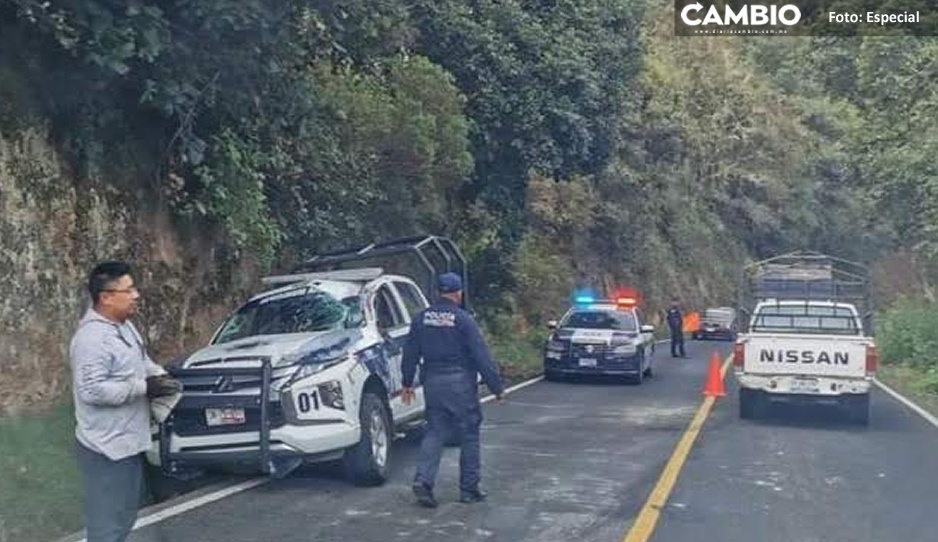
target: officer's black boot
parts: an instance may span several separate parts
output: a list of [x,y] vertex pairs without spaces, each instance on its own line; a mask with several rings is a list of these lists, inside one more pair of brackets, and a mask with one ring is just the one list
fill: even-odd
[[432,489],[420,482],[415,482],[412,487],[413,492],[417,499],[417,503],[422,506],[428,508],[436,508],[438,504],[432,492]]
[[486,493],[480,489],[476,489],[471,491],[461,490],[460,502],[469,504],[470,503],[476,503],[485,501],[487,497]]

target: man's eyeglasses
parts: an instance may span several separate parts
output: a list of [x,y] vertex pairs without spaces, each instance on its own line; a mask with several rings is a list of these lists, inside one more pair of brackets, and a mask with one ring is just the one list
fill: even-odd
[[131,286],[131,287],[123,289],[105,289],[101,290],[104,292],[121,293],[129,293],[138,292],[138,288],[135,286]]

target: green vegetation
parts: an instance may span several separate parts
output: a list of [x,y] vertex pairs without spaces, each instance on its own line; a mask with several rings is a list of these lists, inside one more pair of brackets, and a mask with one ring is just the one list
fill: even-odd
[[895,380],[909,387],[916,395],[929,394],[934,395],[933,399],[938,399],[938,321],[938,311],[933,303],[903,299],[886,311],[881,320],[878,336],[878,344],[880,355],[886,367],[886,375],[895,376]]
[[235,258],[248,254],[278,268],[306,252],[428,230],[455,237],[470,256],[478,305],[486,319],[518,313],[535,326],[564,303],[573,284],[640,285],[653,309],[674,292],[696,305],[730,296],[740,261],[805,246],[871,262],[896,245],[930,253],[935,240],[931,173],[933,98],[925,91],[934,44],[900,39],[672,39],[670,13],[654,0],[461,2],[455,0],[288,2],[214,0],[197,4],[88,0],[57,6],[37,0],[17,0],[3,8],[3,30],[18,47],[2,68],[25,83],[9,85],[17,97],[34,92],[29,111],[55,120],[55,134],[80,172],[108,174],[130,147],[139,157],[140,185],[174,210],[179,222],[211,225]]
[[931,379],[932,385],[930,389],[927,378],[923,378],[923,374],[921,369],[901,364],[897,365],[883,365],[878,372],[877,378],[933,415],[938,416],[938,396],[933,389],[934,378]]
[[47,412],[0,420],[0,470],[3,482],[0,486],[0,540],[41,541],[81,529],[81,485],[74,457],[74,419],[70,404],[62,404],[51,408]]
[[[731,303],[740,265],[746,260],[804,247],[866,262],[877,269],[884,371],[899,371],[923,393],[938,393],[934,353],[936,321],[927,305],[895,301],[901,294],[929,296],[938,273],[937,95],[933,92],[938,43],[910,38],[672,38],[670,2],[662,0],[337,0],[73,1],[13,0],[0,5],[0,134],[9,142],[31,127],[45,126],[69,173],[57,176],[25,164],[14,179],[37,178],[23,192],[44,202],[93,180],[109,187],[99,197],[170,214],[172,227],[213,250],[202,272],[212,301],[226,285],[246,286],[254,277],[229,278],[230,261],[260,261],[258,272],[284,268],[307,253],[427,231],[453,237],[470,259],[473,301],[509,378],[536,372],[547,320],[559,316],[575,287],[637,286],[654,321],[672,294],[692,307]],[[54,409],[48,422],[27,419],[2,422],[1,536],[22,540],[25,525],[52,536],[75,526],[74,478],[66,466],[72,430],[62,411]],[[176,314],[180,296],[154,273],[149,300],[155,313]],[[62,372],[38,366],[22,367],[17,378],[65,394],[65,380],[39,377]],[[44,284],[43,291],[74,291],[72,284]],[[59,269],[43,269],[35,275],[53,283]],[[202,337],[165,338],[179,348]],[[81,222],[62,236],[84,234]],[[78,310],[56,305],[55,315]]]

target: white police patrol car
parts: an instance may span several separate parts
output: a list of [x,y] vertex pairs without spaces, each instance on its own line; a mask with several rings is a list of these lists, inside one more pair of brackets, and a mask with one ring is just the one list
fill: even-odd
[[553,331],[544,348],[544,374],[546,380],[558,380],[564,376],[583,375],[618,375],[630,377],[634,382],[641,384],[644,378],[653,376],[655,346],[654,327],[644,323],[643,315],[634,297],[622,297],[611,300],[598,300],[591,297],[578,297],[574,306],[569,309],[559,322],[552,321],[547,324]]
[[412,318],[429,305],[420,288],[408,277],[386,274],[380,269],[361,269],[272,277],[266,281],[286,285],[257,295],[228,317],[206,347],[194,353],[169,371],[185,385],[182,399],[159,430],[158,446],[147,455],[151,464],[163,466],[163,472],[170,475],[195,467],[253,465],[273,474],[284,474],[304,461],[343,460],[352,481],[366,485],[383,484],[388,474],[392,438],[397,428],[424,416],[423,390],[417,387],[416,400],[408,406],[401,401],[401,352]]

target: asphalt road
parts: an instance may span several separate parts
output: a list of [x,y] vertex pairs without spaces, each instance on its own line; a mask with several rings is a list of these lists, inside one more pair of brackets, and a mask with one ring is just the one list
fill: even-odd
[[716,349],[724,355],[728,344],[687,342],[689,359],[670,359],[665,344],[658,346],[656,376],[640,386],[614,381],[541,382],[511,394],[506,405],[484,405],[483,444],[483,485],[490,495],[487,503],[468,505],[457,502],[457,449],[446,450],[436,491],[441,506],[433,511],[416,507],[410,489],[418,442],[407,439],[396,442],[392,479],[380,488],[359,488],[348,485],[334,468],[315,467],[135,531],[133,542],[244,541],[413,541],[537,541],[620,542],[701,401],[707,358]]
[[[457,449],[446,451],[437,487],[438,510],[417,508],[409,489],[418,443],[412,439],[399,440],[393,448],[395,467],[390,482],[379,488],[350,487],[334,467],[320,465],[164,520],[135,532],[131,542],[246,541],[492,541],[621,542],[659,477],[664,466],[701,403],[708,358],[716,350],[725,358],[729,343],[687,341],[690,358],[674,360],[667,355],[667,345],[658,345],[656,376],[641,386],[596,380],[564,383],[538,383],[511,394],[507,405],[485,404],[483,432],[483,484],[490,494],[489,502],[468,506],[457,502]],[[742,542],[935,541],[934,497],[938,491],[938,430],[884,393],[874,394],[872,425],[867,429],[846,425],[833,415],[775,410],[765,421],[740,421],[733,377],[727,376],[728,396],[716,403],[687,460],[651,539],[657,542]]]
[[938,429],[878,388],[874,393],[870,428],[859,428],[846,424],[836,411],[775,409],[766,417],[756,421],[739,420],[735,381],[728,376],[728,398],[713,411],[690,456],[653,537],[653,542],[695,542],[699,540],[785,542],[859,542],[872,541],[933,542],[938,540],[938,521],[935,502],[938,495]]

